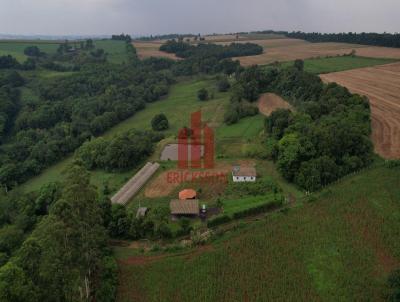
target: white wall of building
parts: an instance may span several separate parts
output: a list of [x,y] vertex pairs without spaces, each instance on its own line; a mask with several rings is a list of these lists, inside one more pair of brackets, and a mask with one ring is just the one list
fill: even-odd
[[233,176],[233,182],[254,182],[256,181],[256,177],[248,176]]

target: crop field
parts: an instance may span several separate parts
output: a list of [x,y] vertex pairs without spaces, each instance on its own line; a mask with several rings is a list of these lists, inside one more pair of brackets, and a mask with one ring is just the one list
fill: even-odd
[[[318,58],[312,59],[308,59],[304,60],[304,70],[311,73],[317,74],[321,74],[348,70],[387,64],[399,61],[398,59],[377,58],[373,58],[353,56],[339,56],[341,57]],[[293,62],[285,62],[281,64],[285,67],[288,66],[293,65]]]
[[346,87],[352,92],[367,96],[370,101],[372,113],[372,124],[373,132],[372,137],[375,147],[375,151],[382,156],[386,158],[400,158],[400,67],[400,63],[395,63],[391,64],[341,72],[321,75],[322,79],[327,82],[336,82]]
[[271,93],[267,93],[263,95],[262,95],[258,101],[258,106],[259,110],[263,115],[268,116],[274,111],[278,109],[288,109],[293,110],[293,107],[287,102],[279,96],[275,94]]
[[119,251],[120,284],[118,294],[118,301],[131,301],[133,296],[136,301],[280,301],[284,292],[286,301],[383,301],[385,283],[388,273],[400,265],[400,204],[398,198],[400,194],[400,170],[378,166],[347,178],[314,196],[302,205],[291,209],[286,213],[275,213],[267,215],[265,219],[248,225],[240,224],[238,228],[224,235],[214,243],[185,252],[147,255],[133,255],[128,253],[129,249],[121,248],[128,252]]
[[399,59],[400,57],[400,49],[389,48],[385,47],[373,47],[361,45],[341,43],[310,43],[305,41],[293,39],[277,39],[279,40],[250,41],[258,44],[264,47],[264,53],[260,55],[243,57],[237,58],[243,66],[248,66],[257,64],[262,65],[278,62],[293,61],[296,59],[303,59],[316,58],[330,56],[335,56],[349,54],[354,50],[356,51],[356,55],[362,57],[380,58]]
[[158,50],[163,43],[163,41],[154,41],[148,42],[138,41],[134,41],[133,44],[137,51],[137,53],[140,59],[143,59],[151,57],[162,57],[171,59],[176,60],[180,60],[180,58],[176,57],[175,54],[172,54]]

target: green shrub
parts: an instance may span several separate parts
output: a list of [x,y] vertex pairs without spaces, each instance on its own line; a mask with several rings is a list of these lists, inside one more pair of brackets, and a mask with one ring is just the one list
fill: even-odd
[[256,207],[240,211],[233,214],[233,218],[236,219],[240,219],[246,217],[251,216],[262,213],[279,208],[281,205],[282,207],[282,201],[273,201],[275,202],[270,202]]

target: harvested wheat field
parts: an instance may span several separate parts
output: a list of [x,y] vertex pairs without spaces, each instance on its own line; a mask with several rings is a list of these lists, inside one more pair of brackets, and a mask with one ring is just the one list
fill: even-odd
[[358,45],[342,43],[311,43],[300,40],[292,39],[280,39],[277,41],[272,40],[266,41],[255,41],[259,44],[264,47],[264,54],[253,56],[248,56],[236,58],[244,66],[257,65],[255,64],[262,65],[269,64],[277,61],[281,62],[286,61],[292,61],[298,59],[302,59],[349,54],[354,50],[364,47],[363,45]]
[[149,42],[135,41],[133,44],[137,51],[137,53],[140,59],[143,59],[151,57],[162,57],[171,59],[176,60],[180,60],[180,58],[176,57],[175,54],[166,53],[159,50],[160,46],[166,41],[153,41]]
[[352,92],[367,96],[370,101],[372,113],[372,124],[373,132],[372,137],[375,147],[376,152],[385,158],[392,159],[400,159],[400,63],[395,63],[384,65],[322,75],[321,78],[326,82],[335,82],[346,87]]
[[261,96],[258,102],[258,106],[259,110],[263,115],[268,116],[274,111],[281,108],[284,109],[288,109],[293,110],[292,106],[278,95],[271,93],[266,93]]
[[247,41],[261,45],[264,49],[264,53],[260,55],[235,58],[240,61],[242,66],[248,66],[257,64],[260,65],[269,64],[277,61],[281,62],[286,61],[292,61],[296,59],[304,59],[320,57],[341,55],[348,54],[355,50],[357,56],[376,58],[385,58],[400,59],[400,49],[385,47],[375,47],[355,44],[337,43],[310,43],[302,40],[294,39],[269,39],[271,40]]

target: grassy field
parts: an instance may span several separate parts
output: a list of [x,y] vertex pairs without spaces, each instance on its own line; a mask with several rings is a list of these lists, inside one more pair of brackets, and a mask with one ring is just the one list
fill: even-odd
[[[132,297],[137,301],[280,301],[284,292],[285,301],[383,301],[384,282],[389,272],[400,265],[400,201],[400,170],[376,167],[345,179],[311,198],[308,203],[292,209],[287,213],[269,215],[265,220],[246,225],[225,235],[213,244],[185,253],[154,256],[134,256],[119,260],[120,266],[120,284],[118,301],[131,301]],[[119,255],[128,255],[120,251]]]
[[[23,62],[27,58],[24,53],[24,49],[29,46],[37,46],[42,51],[48,54],[52,54],[55,53],[61,42],[59,41],[22,41],[4,40],[0,42],[0,56],[5,55],[11,55],[15,57],[19,62]],[[126,58],[126,45],[124,41],[104,40],[96,40],[94,42],[96,47],[104,49],[109,55],[108,58],[110,62],[117,63],[122,63]]]
[[126,43],[124,41],[108,40],[96,40],[95,43],[95,47],[103,49],[107,54],[108,52],[108,59],[110,62],[118,64],[123,62],[126,61],[127,57]]
[[226,215],[232,216],[234,214],[238,212],[252,208],[274,201],[274,194],[269,194],[271,195],[252,197],[247,197],[238,199],[230,200],[224,200],[223,204],[224,212],[222,212]]
[[11,55],[16,58],[19,62],[23,62],[27,58],[24,54],[24,49],[29,46],[35,46],[39,47],[41,51],[51,54],[51,53],[55,53],[59,45],[59,42],[55,42],[33,41],[16,41],[4,40],[0,42],[0,56],[5,55]]
[[[218,93],[214,92],[214,99],[204,102],[197,101],[197,91],[202,88],[208,88],[210,91],[215,89],[215,81],[208,79],[193,79],[174,85],[171,89],[169,96],[165,99],[154,103],[147,104],[147,107],[130,118],[114,127],[103,136],[110,138],[119,133],[133,129],[151,129],[150,122],[154,115],[160,113],[164,113],[168,117],[170,125],[170,129],[165,132],[166,136],[176,137],[178,130],[184,126],[189,126],[190,114],[200,109],[203,114],[203,121],[206,121],[216,127],[222,124],[225,107],[229,100],[229,93]],[[49,182],[63,179],[62,171],[72,162],[72,156],[47,169],[38,176],[33,178],[20,187],[27,191],[37,190],[44,184]],[[110,182],[110,186],[117,188],[123,184],[127,179],[135,173],[135,169],[124,173],[106,173],[103,171],[96,171],[92,172],[92,179],[93,183],[101,186],[105,181]],[[30,91],[24,91],[29,96]]]
[[[338,57],[323,58],[313,59],[308,59],[304,60],[304,67],[305,71],[316,74],[321,74],[342,71],[360,68],[386,64],[393,63],[399,60],[394,59],[376,58],[344,56]],[[287,62],[282,64],[284,66],[289,66],[293,64],[293,62]]]

